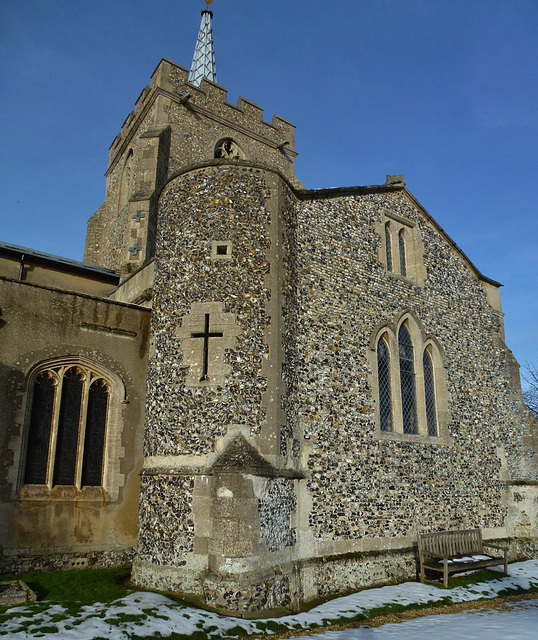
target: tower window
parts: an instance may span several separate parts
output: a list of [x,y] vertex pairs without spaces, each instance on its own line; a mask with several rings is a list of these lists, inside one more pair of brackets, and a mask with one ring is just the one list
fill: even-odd
[[212,241],[211,246],[211,260],[232,260],[232,250],[233,246],[231,241]]
[[242,160],[246,159],[246,155],[238,144],[231,138],[224,138],[216,144],[214,152],[214,157],[218,159],[238,160]]

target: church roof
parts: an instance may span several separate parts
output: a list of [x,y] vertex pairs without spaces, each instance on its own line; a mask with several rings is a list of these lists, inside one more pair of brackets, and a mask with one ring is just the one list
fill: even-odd
[[212,26],[211,20],[214,13],[208,9],[202,10],[202,18],[188,81],[195,86],[199,87],[204,77],[215,83],[217,82]]
[[119,274],[113,270],[95,266],[71,259],[58,256],[46,253],[32,249],[11,244],[0,241],[0,253],[6,254],[17,258],[35,262],[47,263],[57,268],[73,271],[84,272],[88,274],[109,280],[114,283],[118,283],[120,279]]

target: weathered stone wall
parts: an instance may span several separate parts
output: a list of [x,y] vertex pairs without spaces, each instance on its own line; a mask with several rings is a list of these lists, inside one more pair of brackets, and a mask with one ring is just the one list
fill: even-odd
[[[270,293],[264,283],[269,267],[267,260],[269,215],[265,207],[268,191],[261,170],[237,169],[224,166],[189,173],[171,182],[161,197],[159,250],[157,259],[152,326],[153,351],[150,358],[148,377],[147,411],[150,418],[146,424],[145,456],[207,454],[214,451],[216,438],[224,436],[230,424],[245,425],[255,434],[265,419],[261,396],[266,390],[266,380],[262,373],[262,363],[269,353],[264,337],[270,320],[265,312]],[[178,334],[183,318],[189,315],[193,303],[209,303],[222,302],[225,312],[233,314],[240,329],[235,347],[224,354],[225,362],[233,368],[224,385],[186,386],[187,366]],[[232,242],[232,261],[215,261],[210,258],[212,240]]]
[[[91,296],[0,278],[0,298],[2,302],[2,324],[0,328],[0,397],[3,401],[0,416],[1,477],[0,484],[0,565],[11,572],[19,563],[30,569],[64,566],[73,557],[85,558],[87,564],[107,562],[106,558],[116,558],[124,565],[136,543],[138,494],[142,449],[143,397],[149,327],[149,311]],[[110,420],[114,415],[114,436],[108,434],[105,487],[52,487],[22,484],[31,393],[27,384],[29,372],[39,363],[59,358],[64,362],[93,363],[114,375],[122,391],[114,396],[114,406],[110,406]]]
[[[147,408],[145,463],[148,494],[159,499],[142,498],[141,551],[137,582],[197,595],[209,606],[246,612],[258,607],[297,606],[320,597],[414,575],[413,541],[418,531],[480,527],[488,538],[508,538],[514,529],[508,516],[507,482],[522,477],[531,482],[537,474],[531,424],[522,417],[512,358],[503,342],[502,319],[494,284],[482,275],[404,189],[390,187],[321,192],[296,192],[277,174],[243,162],[228,164],[211,162],[173,178],[161,195]],[[440,423],[438,436],[380,434],[377,415],[375,339],[383,325],[394,331],[404,316],[413,322],[423,344],[434,340],[442,365],[436,380]],[[158,492],[159,477],[187,477],[200,473],[192,495],[192,528],[182,528],[176,543],[182,557],[166,552],[164,540],[145,556],[143,529],[156,519],[160,506],[173,514],[182,500],[182,491]],[[409,277],[389,272],[383,260],[382,239],[386,215],[410,225]],[[202,330],[204,315],[210,317],[209,377],[200,379],[202,352],[194,332]]]
[[[286,458],[281,456],[281,427],[286,418],[282,411],[280,310],[281,178],[259,167],[211,161],[205,168],[193,169],[171,180],[161,195],[152,322],[152,348],[148,372],[144,476],[140,510],[139,555],[134,567],[134,581],[201,597],[207,605],[233,611],[249,611],[291,603],[292,568],[289,562],[296,540],[296,470],[285,468]],[[156,524],[162,513],[171,514],[181,510],[175,521],[190,523],[160,535],[169,517]],[[214,336],[209,338],[206,379],[202,374],[204,321]],[[186,482],[193,490],[186,498],[182,488]]]
[[[507,350],[502,341],[498,314],[493,312],[476,271],[402,191],[349,197],[310,198],[299,205],[295,240],[297,248],[296,264],[288,276],[298,281],[288,288],[297,344],[284,372],[289,384],[288,406],[293,406],[302,436],[302,455],[310,473],[308,525],[315,540],[349,540],[369,538],[413,535],[418,531],[461,528],[502,528],[506,525],[507,505],[501,494],[505,478],[516,475],[526,427],[520,420],[511,387]],[[423,326],[424,333],[435,337],[445,358],[450,417],[448,429],[452,444],[413,441],[413,436],[392,441],[375,438],[374,360],[368,353],[379,326],[392,326],[409,310]],[[423,285],[389,273],[378,256],[381,237],[378,229],[384,208],[416,223],[421,232],[427,278]]]

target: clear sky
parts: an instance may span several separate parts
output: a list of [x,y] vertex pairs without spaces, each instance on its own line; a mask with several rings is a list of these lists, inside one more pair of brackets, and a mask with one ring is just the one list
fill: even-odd
[[[296,124],[297,176],[307,188],[383,184],[386,174],[403,173],[410,190],[485,275],[504,284],[502,292],[507,342],[521,364],[538,361],[538,221],[535,191],[538,174],[538,0],[267,0],[215,0],[212,6],[218,78],[234,104],[240,94],[263,107],[268,121],[275,112]],[[108,148],[162,56],[190,67],[203,0],[138,0],[81,2],[74,0],[0,1],[0,177],[0,240],[82,260],[86,221],[104,199]]]

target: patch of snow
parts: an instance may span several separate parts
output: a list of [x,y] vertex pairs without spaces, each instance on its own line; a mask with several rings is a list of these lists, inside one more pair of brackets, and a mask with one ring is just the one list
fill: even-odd
[[[141,637],[162,635],[163,639],[174,633],[188,636],[201,631],[216,639],[236,637],[232,630],[239,628],[248,633],[264,632],[268,635],[272,634],[266,627],[267,620],[251,621],[219,615],[176,602],[162,595],[149,592],[136,592],[109,604],[98,603],[81,606],[77,613],[69,613],[60,605],[51,605],[41,612],[42,603],[11,608],[0,616],[0,633],[12,640],[28,640],[40,637],[46,640],[92,640],[97,637],[129,640],[134,634]],[[454,603],[494,597],[506,589],[528,589],[532,586],[538,586],[538,559],[509,565],[509,576],[505,576],[499,568],[499,580],[445,590],[434,585],[411,582],[366,590],[327,602],[307,612],[285,616],[275,621],[291,630],[312,628],[325,625],[330,621],[344,621],[360,614],[368,616],[369,611],[392,604],[403,605],[435,603],[447,599]],[[436,640],[444,640],[437,630],[440,625],[447,625],[445,618],[460,620],[453,615],[470,616],[466,613],[431,617],[395,625],[386,625],[377,629],[356,629],[338,633],[363,633],[363,635],[327,635],[335,632],[326,632],[315,637],[321,640],[364,638],[383,639],[390,636],[364,634],[392,633],[391,628],[401,629],[403,625],[419,624],[422,620],[429,637],[435,632]],[[524,603],[519,607],[509,612],[522,620],[523,630],[516,636],[503,633],[498,640],[507,640],[513,637],[522,640],[527,638],[525,627],[527,618],[534,616],[534,633],[533,638],[537,638],[538,609]],[[463,619],[469,628],[488,614],[481,612]],[[497,636],[484,632],[482,627],[480,637],[461,632],[463,638],[486,637],[490,640],[497,640]],[[421,631],[411,631],[409,638],[422,638]],[[505,614],[497,613],[495,619]]]
[[[538,633],[538,604],[534,601],[522,601],[513,604],[510,611],[469,611],[457,614],[435,615],[395,624],[387,624],[377,628],[363,627],[338,631],[323,632],[314,636],[312,640],[390,640],[394,638],[401,640],[453,640],[459,638],[468,640],[536,640]],[[305,640],[297,637],[289,640]]]

